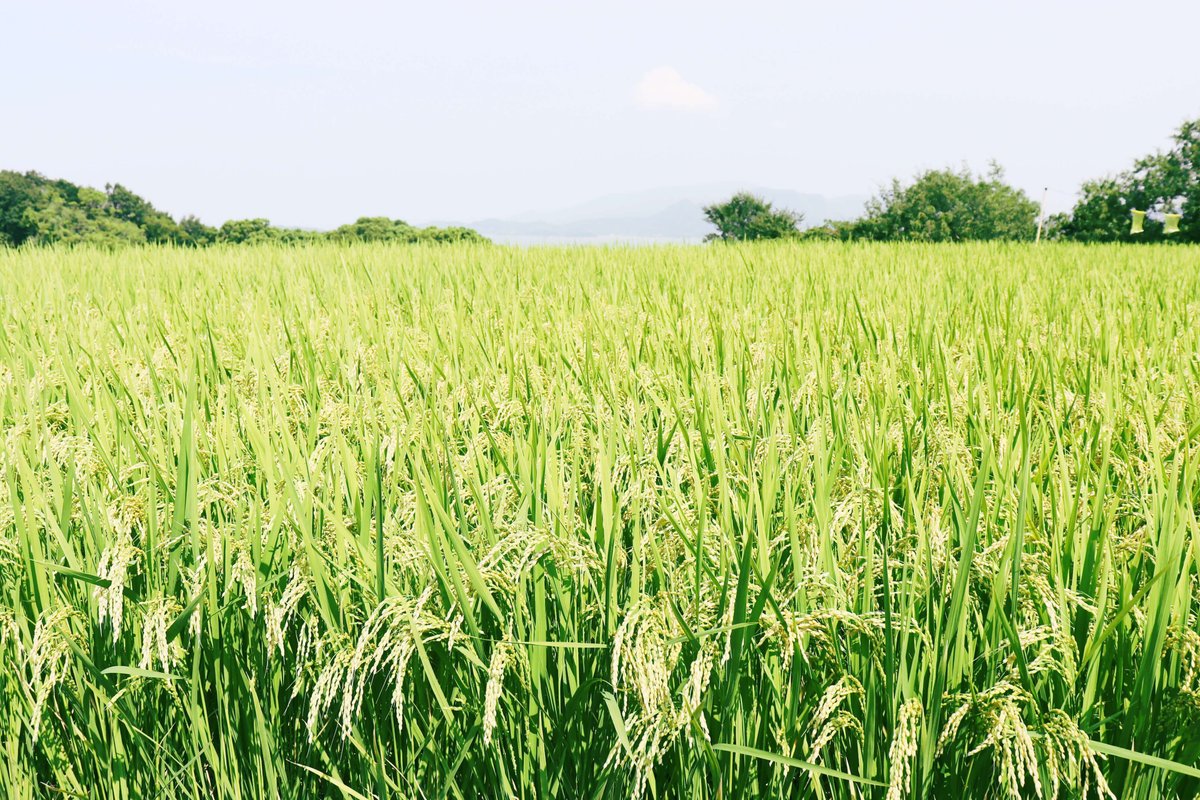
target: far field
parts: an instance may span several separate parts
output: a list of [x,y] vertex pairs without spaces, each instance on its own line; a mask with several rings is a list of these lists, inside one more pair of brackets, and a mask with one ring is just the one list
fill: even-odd
[[1200,789],[1200,251],[1194,247],[832,244],[527,250],[484,245],[322,246],[201,249],[0,250],[0,784],[8,798],[853,798],[1192,798]]

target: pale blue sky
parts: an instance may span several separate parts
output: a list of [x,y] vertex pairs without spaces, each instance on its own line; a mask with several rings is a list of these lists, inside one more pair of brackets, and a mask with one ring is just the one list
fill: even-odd
[[[174,214],[196,213],[208,222],[262,215],[279,224],[329,227],[366,213],[416,220],[476,218],[571,205],[603,194],[727,180],[830,195],[872,193],[894,175],[909,176],[919,168],[1001,161],[1012,181],[1038,198],[1043,184],[1070,193],[1083,180],[1125,167],[1132,158],[1163,145],[1184,118],[1200,116],[1200,71],[1193,69],[1200,4],[1195,2],[727,2],[302,2],[2,2],[0,17],[0,168],[31,169],[93,185],[118,180]],[[1070,204],[1069,194],[1051,194],[1052,208]]]

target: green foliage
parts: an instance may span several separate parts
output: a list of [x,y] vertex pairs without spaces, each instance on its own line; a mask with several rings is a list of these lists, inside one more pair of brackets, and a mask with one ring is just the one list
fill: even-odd
[[803,230],[799,233],[797,238],[806,241],[836,241],[841,237],[840,229],[845,223],[834,221],[827,221],[824,224]]
[[340,241],[382,242],[413,242],[418,240],[419,230],[401,220],[395,220],[385,217],[361,217],[353,223],[341,226],[330,233],[329,238]]
[[193,246],[206,246],[217,242],[219,238],[219,229],[206,225],[193,215],[187,215],[180,220],[179,225],[180,238],[181,243]]
[[704,208],[705,218],[718,230],[705,236],[706,241],[747,241],[795,237],[799,232],[798,227],[804,216],[785,209],[775,209],[770,202],[746,192],[739,192],[726,202],[709,205]]
[[411,243],[425,242],[446,244],[453,243],[486,243],[487,239],[474,230],[463,227],[453,227],[439,228],[435,227],[419,228],[402,221],[383,217],[363,217],[350,224],[342,226],[329,233],[329,238],[336,241]]
[[314,230],[297,228],[274,228],[275,241],[290,245],[309,244],[328,240],[328,233]]
[[46,202],[47,182],[42,176],[32,172],[23,174],[10,171],[0,171],[0,245],[18,246],[36,237],[38,232],[37,222],[31,216]]
[[207,249],[157,248],[130,256],[92,248],[0,250],[0,293],[7,301],[0,350],[0,784],[12,799],[406,798],[870,800],[1162,800],[1197,797],[1200,756],[1200,288],[1197,247],[771,243],[722,247],[511,249],[324,242],[297,252],[278,243]]
[[269,243],[298,244],[314,242],[322,239],[326,236],[320,232],[293,228],[280,228],[272,226],[267,219],[256,218],[243,220],[233,220],[225,222],[216,233],[216,241],[226,244],[260,244]]
[[478,232],[470,228],[459,226],[451,226],[440,228],[433,226],[420,229],[418,241],[445,244],[461,243],[470,244],[484,244],[490,241]]
[[182,238],[178,227],[169,215],[156,210],[152,205],[118,184],[106,187],[105,192],[59,180],[48,179],[36,172],[20,173],[0,170],[0,244],[15,246],[26,244],[52,244],[113,246],[151,242],[180,242]]
[[206,225],[192,214],[177,221],[120,184],[109,184],[103,192],[61,180],[50,180],[35,172],[0,171],[0,247],[28,244],[100,245],[109,246],[148,243],[200,247],[215,244],[310,244],[324,240],[411,243],[479,243],[488,241],[475,231],[463,227],[417,228],[398,220],[366,217],[328,233],[301,229],[272,227],[267,219],[230,220],[217,229]]
[[[1152,243],[1168,240],[1183,243],[1200,241],[1200,119],[1183,123],[1173,136],[1172,146],[1167,150],[1137,160],[1131,169],[1109,177],[1085,183],[1070,220],[1063,226],[1063,236],[1086,242],[1129,242]],[[1179,233],[1168,235],[1163,234],[1163,213],[1183,213]],[[1148,212],[1143,234],[1130,234],[1131,212],[1135,209]]]
[[969,170],[931,170],[920,174],[912,184],[905,186],[898,179],[869,202],[864,218],[842,226],[841,234],[844,238],[895,241],[947,242],[1002,240],[1031,240],[1035,237],[1038,206],[1023,192],[1003,182],[1003,170],[995,163],[987,175],[975,177]]
[[1069,227],[1072,218],[1071,214],[1060,212],[1058,213],[1047,214],[1043,221],[1043,226],[1042,239],[1048,241],[1063,241],[1069,238]]
[[1110,242],[1139,240],[1129,234],[1131,223],[1131,212],[1135,207],[1145,211],[1145,205],[1136,205],[1137,201],[1126,182],[1125,175],[1117,178],[1106,178],[1085,183],[1081,188],[1080,197],[1072,211],[1071,218],[1064,224],[1064,232],[1068,238],[1086,242]]
[[119,184],[106,185],[107,203],[107,211],[115,218],[129,222],[143,231],[145,240],[152,243],[184,243],[184,237],[177,223],[167,214],[156,209],[150,203]]
[[224,223],[219,229],[217,235],[217,240],[222,243],[233,244],[260,244],[274,241],[277,237],[276,229],[271,226],[269,220],[262,218],[241,220],[231,220]]
[[24,218],[31,226],[34,232],[30,239],[39,244],[64,244],[68,245],[89,244],[107,246],[146,243],[145,233],[136,224],[102,213],[92,212],[93,206],[89,203],[69,203],[59,194],[51,189],[40,206],[27,208]]

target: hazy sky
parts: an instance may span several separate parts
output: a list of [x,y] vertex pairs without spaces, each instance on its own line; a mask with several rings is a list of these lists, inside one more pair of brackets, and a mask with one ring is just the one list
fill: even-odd
[[346,2],[0,2],[0,168],[30,169],[96,186],[118,180],[173,214],[196,213],[208,222],[262,215],[279,224],[329,227],[364,214],[463,220],[573,204],[609,193],[728,180],[829,195],[871,193],[893,176],[964,161],[980,170],[993,157],[1036,199],[1049,184],[1052,208],[1065,207],[1080,181],[1122,168],[1137,156],[1162,146],[1181,120],[1200,115],[1200,71],[1193,70],[1200,2],[1169,2],[760,2]]

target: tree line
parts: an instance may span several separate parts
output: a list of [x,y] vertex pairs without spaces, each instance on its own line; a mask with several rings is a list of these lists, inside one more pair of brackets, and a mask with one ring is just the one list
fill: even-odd
[[[716,229],[707,240],[742,240],[792,238],[893,241],[1033,240],[1037,234],[1040,208],[1026,193],[1004,182],[1002,169],[994,163],[986,174],[976,175],[969,170],[928,170],[907,185],[895,180],[867,203],[863,217],[848,221],[830,221],[818,227],[801,231],[803,216],[745,192],[703,209],[707,219]],[[1084,183],[1072,212],[1051,215],[1041,220],[1042,238],[1088,242],[1200,242],[1200,119],[1182,123],[1168,149],[1136,160],[1130,168],[1115,175]],[[1131,232],[1131,213],[1135,210],[1147,212],[1143,233]],[[1176,233],[1169,233],[1165,223],[1167,214],[1182,214]]]
[[103,191],[30,172],[0,171],[0,246],[20,246],[26,244],[93,244],[105,246],[152,243],[200,247],[221,243],[236,244],[271,242],[296,243],[318,241],[373,241],[406,243],[429,242],[487,242],[486,237],[466,227],[417,227],[400,220],[383,217],[366,217],[328,232],[272,226],[267,219],[230,220],[218,227],[208,226],[191,214],[177,220],[120,184],[108,184]]
[[[316,241],[447,242],[487,242],[487,238],[466,227],[419,227],[387,217],[365,217],[329,232],[277,227],[265,219],[232,220],[214,228],[190,214],[177,220],[120,184],[108,184],[103,191],[30,172],[0,171],[0,246],[65,243],[109,245],[155,243],[195,246],[268,242],[296,243]],[[928,170],[906,185],[897,179],[866,204],[863,216],[854,220],[829,222],[801,231],[803,216],[744,192],[704,209],[705,216],[716,229],[708,240],[745,240],[787,238],[894,241],[1034,240],[1041,209],[1026,193],[1004,182],[1003,170],[994,163],[986,174],[977,175],[966,169]],[[1040,219],[1043,238],[1089,242],[1200,242],[1200,121],[1185,121],[1172,136],[1170,148],[1136,160],[1128,170],[1083,184],[1073,211]],[[1147,212],[1143,232],[1131,232],[1131,211]],[[1169,233],[1164,223],[1167,214],[1182,214],[1177,233]]]

